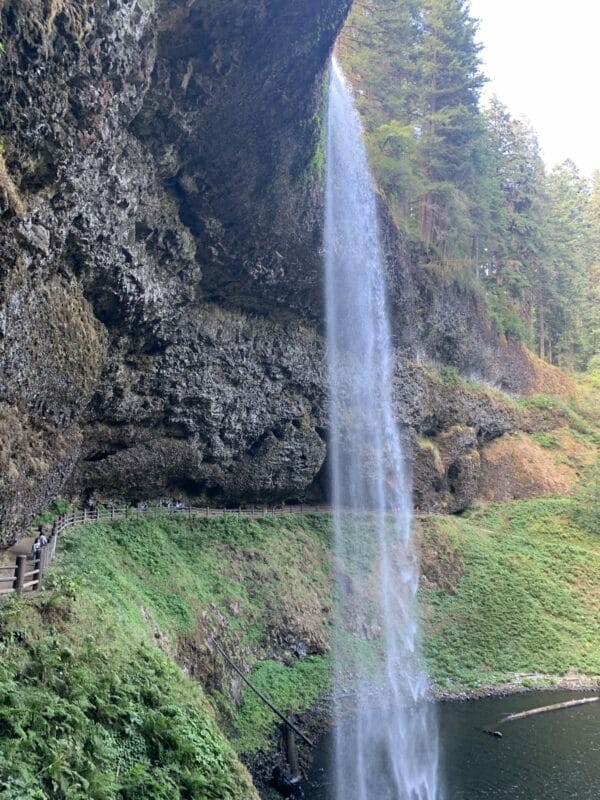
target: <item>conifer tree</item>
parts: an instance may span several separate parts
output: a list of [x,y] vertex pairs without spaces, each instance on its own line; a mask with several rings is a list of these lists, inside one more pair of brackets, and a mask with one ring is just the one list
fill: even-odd
[[587,218],[589,226],[589,259],[587,283],[587,295],[583,312],[584,329],[583,355],[587,362],[595,356],[600,356],[600,169],[592,175],[590,191],[590,198],[587,209]]
[[[548,269],[546,261],[546,175],[536,135],[528,123],[512,117],[508,109],[494,97],[485,111],[493,155],[495,181],[502,198],[501,208],[497,208],[486,246],[487,259],[485,269],[488,289],[500,328],[507,332],[527,339],[533,346],[536,341],[540,352],[545,353],[547,289]],[[519,325],[519,317],[525,324]]]
[[547,174],[536,135],[528,122],[514,117],[496,97],[482,113],[478,102],[484,79],[481,73],[475,21],[471,18],[467,0],[356,0],[338,50],[354,85],[365,128],[373,173],[416,260],[463,280],[466,273],[476,277],[487,298],[491,317],[500,333],[526,341],[543,358],[568,367],[582,367],[600,348],[600,172],[596,174],[591,187],[579,174],[573,162],[566,162]]
[[475,42],[476,25],[469,15],[466,0],[373,0],[355,5],[341,44],[343,60],[358,88],[359,105],[366,119],[369,150],[376,177],[392,204],[394,216],[418,250],[430,260],[471,259],[485,215],[486,193],[482,191],[482,177],[488,168],[485,124],[478,107],[479,94],[483,81],[479,68],[479,47]]
[[474,234],[472,212],[477,199],[480,180],[484,167],[482,160],[485,137],[484,125],[478,108],[479,92],[484,81],[480,72],[479,47],[475,42],[476,24],[469,16],[468,7],[464,0],[425,0],[421,14],[421,31],[415,45],[415,73],[420,89],[420,125],[422,132],[419,153],[421,171],[424,177],[425,191],[420,203],[420,224],[422,243],[427,253],[434,249],[441,259],[466,257]]
[[553,169],[548,177],[548,236],[547,249],[548,271],[552,277],[550,305],[552,311],[548,328],[549,339],[554,345],[554,360],[561,366],[573,368],[584,365],[586,358],[586,346],[585,315],[590,291],[591,235],[589,212],[590,194],[588,183],[581,177],[575,164],[568,160]]

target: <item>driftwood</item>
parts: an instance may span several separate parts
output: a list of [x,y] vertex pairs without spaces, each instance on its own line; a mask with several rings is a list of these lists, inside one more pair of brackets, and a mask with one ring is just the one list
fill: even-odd
[[[536,708],[522,712],[507,715],[501,719],[497,724],[498,726],[508,722],[521,719],[540,714],[569,708],[600,701],[600,695],[595,697],[583,698],[550,705]],[[497,738],[502,738],[503,734],[495,728],[490,726],[483,729],[484,733]]]
[[583,698],[537,708],[522,712],[511,714],[504,717],[500,720],[499,725],[508,722],[540,714],[564,709],[600,701],[600,696]]

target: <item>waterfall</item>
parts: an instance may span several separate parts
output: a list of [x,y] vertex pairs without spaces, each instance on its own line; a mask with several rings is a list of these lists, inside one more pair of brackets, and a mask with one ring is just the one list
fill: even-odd
[[380,244],[376,200],[367,163],[362,131],[349,88],[335,60],[332,66],[329,100],[325,237],[328,358],[330,393],[330,451],[335,540],[336,617],[334,641],[336,694],[335,800],[440,800],[436,722],[432,704],[427,702],[427,679],[418,654],[418,628],[415,605],[418,573],[411,542],[411,486],[394,415],[392,398],[394,374],[390,327],[386,307],[385,268]]

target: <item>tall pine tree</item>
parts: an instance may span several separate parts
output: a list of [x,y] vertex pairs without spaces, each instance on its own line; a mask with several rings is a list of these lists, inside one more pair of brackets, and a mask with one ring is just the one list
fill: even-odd
[[574,162],[568,160],[553,169],[548,177],[548,232],[547,251],[548,273],[552,276],[551,295],[549,305],[551,312],[548,323],[548,337],[553,346],[554,361],[564,367],[574,368],[586,365],[586,343],[585,318],[590,289],[591,231],[589,216],[590,190],[587,181],[582,178]]
[[545,352],[546,330],[546,288],[547,270],[545,263],[547,238],[546,223],[546,175],[536,135],[525,121],[513,118],[505,106],[493,97],[486,111],[486,116],[492,152],[496,189],[500,198],[500,205],[496,207],[485,248],[484,271],[491,306],[500,330],[524,338],[533,346],[537,343],[540,352]]
[[466,0],[364,0],[355,5],[341,42],[343,62],[358,87],[359,105],[367,122],[368,145],[375,176],[391,202],[395,218],[421,256],[431,260],[472,262],[481,233],[479,229],[486,218],[486,193],[482,191],[482,177],[488,168],[485,124],[478,107],[479,93],[484,80],[479,69],[479,46],[475,43],[476,24],[470,17]]
[[525,120],[516,118],[494,97],[484,113],[479,109],[479,96],[484,80],[481,73],[475,21],[471,18],[467,0],[356,0],[338,48],[344,65],[355,87],[359,108],[365,124],[369,153],[375,177],[386,197],[395,220],[417,260],[462,280],[465,273],[476,276],[487,297],[490,314],[499,332],[526,341],[543,358],[568,367],[581,367],[600,347],[600,172],[590,187],[569,161],[547,174],[535,132]]

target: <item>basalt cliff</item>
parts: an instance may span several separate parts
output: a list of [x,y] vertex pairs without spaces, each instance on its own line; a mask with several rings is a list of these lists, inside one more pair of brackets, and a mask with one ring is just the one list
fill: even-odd
[[[0,0],[0,537],[4,543],[20,536],[34,513],[60,492],[104,502],[180,496],[217,505],[324,497],[327,465],[327,411],[321,279],[323,208],[323,114],[328,58],[349,8],[350,0]],[[451,364],[464,376],[514,396],[527,394],[548,376],[519,346],[497,337],[475,295],[413,268],[382,202],[381,208],[397,354],[396,395],[399,421],[415,454],[415,499],[420,505],[456,511],[471,503],[485,477],[485,445],[524,424],[521,412],[495,392],[464,388],[440,377],[439,365]]]

